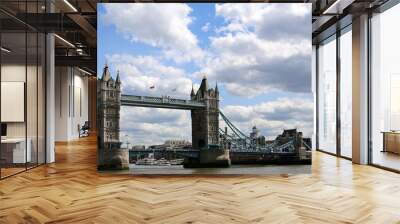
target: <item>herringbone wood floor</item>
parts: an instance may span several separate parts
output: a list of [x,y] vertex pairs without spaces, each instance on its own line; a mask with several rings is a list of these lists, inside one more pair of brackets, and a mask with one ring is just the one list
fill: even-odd
[[7,179],[0,181],[0,223],[174,223],[325,223],[400,223],[400,175],[368,166],[351,165],[351,162],[318,152],[313,154],[312,174],[271,176],[162,176],[154,177],[105,174],[99,174],[96,170],[96,144],[94,138],[87,138],[81,141],[57,145],[57,163],[40,167]]

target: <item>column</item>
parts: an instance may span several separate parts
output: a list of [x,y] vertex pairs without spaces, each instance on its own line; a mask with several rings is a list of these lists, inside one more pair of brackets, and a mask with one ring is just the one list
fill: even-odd
[[[55,161],[55,147],[54,143],[55,125],[55,47],[54,34],[50,33],[46,35],[46,163],[51,163]],[[54,6],[50,1],[46,1],[46,11],[50,12],[54,11]]]
[[362,164],[368,164],[368,15],[364,14],[353,19],[352,30],[352,86],[352,96],[353,94],[352,103],[352,159],[353,163]]

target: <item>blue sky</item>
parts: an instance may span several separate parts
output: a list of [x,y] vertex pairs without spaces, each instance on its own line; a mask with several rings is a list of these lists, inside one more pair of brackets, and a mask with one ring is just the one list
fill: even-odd
[[[123,85],[123,92],[138,95],[168,95],[179,98],[189,98],[192,82],[196,88],[205,74],[208,78],[210,87],[214,87],[217,81],[221,94],[221,109],[245,132],[249,132],[252,125],[256,125],[261,129],[261,133],[271,138],[286,128],[298,127],[308,135],[312,135],[312,108],[311,79],[311,13],[310,4],[213,4],[209,3],[179,4],[144,4],[134,3],[108,4],[98,4],[98,71],[102,71],[106,60],[114,76],[119,69]],[[169,138],[191,138],[187,134],[190,130],[190,116],[188,112],[141,108],[123,108],[122,115],[129,114],[133,116],[121,116],[125,121],[121,131],[121,138],[128,138],[138,144],[160,143]],[[159,119],[150,118],[146,116],[149,111]],[[154,85],[154,89],[149,88]]]

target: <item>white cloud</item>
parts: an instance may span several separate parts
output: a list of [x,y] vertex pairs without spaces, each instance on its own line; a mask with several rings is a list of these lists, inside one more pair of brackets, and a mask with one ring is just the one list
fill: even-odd
[[190,111],[163,109],[152,108],[132,107],[121,107],[121,119],[120,126],[121,130],[120,135],[121,140],[124,144],[128,140],[131,145],[139,145],[143,144],[145,145],[160,144],[169,139],[183,139],[191,141],[191,128]]
[[190,97],[190,93],[192,86],[192,80],[186,75],[184,70],[171,66],[167,66],[163,64],[158,60],[151,56],[135,56],[123,54],[115,54],[107,57],[107,59],[112,68],[119,70],[122,82],[122,91],[127,94],[143,95],[148,96],[161,96],[166,95],[183,99],[187,99]]
[[232,95],[244,97],[254,97],[275,90],[294,92],[310,92],[311,76],[311,39],[310,35],[311,29],[311,11],[308,4],[216,4],[216,14],[223,17],[225,21],[224,25],[216,28],[218,35],[210,37],[210,55],[204,62],[202,69],[197,74],[206,73],[211,79],[220,81]]
[[247,134],[251,131],[252,126],[256,125],[261,132],[260,134],[265,135],[268,139],[273,139],[285,129],[297,128],[298,130],[303,132],[304,136],[311,137],[313,132],[313,104],[312,100],[302,99],[296,98],[292,99],[286,98],[277,99],[277,100],[249,106],[233,105],[225,106],[222,111],[237,127]]
[[221,29],[221,31],[229,32],[242,31],[253,31],[262,38],[275,39],[282,39],[280,38],[290,39],[309,38],[311,33],[311,4],[284,4],[280,3],[274,4],[261,4],[257,3],[247,4],[239,4],[230,3],[226,4],[216,4],[216,15],[223,17],[228,24]]
[[203,26],[202,26],[201,30],[204,32],[208,32],[210,28],[210,23],[208,22]]
[[104,4],[105,12],[102,18],[105,24],[114,25],[118,32],[122,33],[125,37],[134,42],[138,42],[162,49],[165,57],[172,59],[180,63],[195,60],[200,60],[204,55],[203,51],[198,46],[198,41],[196,36],[190,30],[188,26],[192,23],[193,19],[190,15],[192,10],[187,4],[162,4],[162,5],[151,3],[119,4],[115,3],[113,4]]
[[[215,28],[217,32],[216,36],[210,36],[210,46],[205,49],[199,48],[197,36],[190,31],[189,26],[195,19],[189,15],[193,11],[187,4],[163,4],[162,6],[154,4],[105,4],[105,12],[103,19],[105,23],[114,25],[118,31],[133,41],[142,43],[162,49],[162,57],[172,59],[179,63],[183,62],[196,61],[200,68],[195,74],[206,74],[212,80],[218,80],[233,95],[244,97],[254,97],[275,90],[294,92],[309,92],[311,80],[311,15],[310,4],[215,4],[216,15],[224,18],[225,22],[222,26]],[[158,82],[158,79],[151,79],[142,77],[141,81],[147,84]],[[207,22],[202,27],[202,31],[209,31],[211,23]]]
[[120,126],[121,130],[120,134],[120,138],[123,143],[129,142],[131,145],[147,145],[160,144],[169,139],[183,139],[191,141],[191,125],[190,112],[188,111],[164,109],[133,107],[121,107],[121,119]]
[[211,79],[216,80],[225,85],[228,91],[233,95],[245,97],[253,97],[267,92],[273,90],[278,90],[292,92],[310,92],[311,76],[311,44],[310,40],[304,40],[296,42],[280,41],[269,41],[260,38],[253,33],[243,33],[231,34],[211,38],[211,47],[213,51],[213,57],[206,60],[203,68],[200,73],[206,73]]

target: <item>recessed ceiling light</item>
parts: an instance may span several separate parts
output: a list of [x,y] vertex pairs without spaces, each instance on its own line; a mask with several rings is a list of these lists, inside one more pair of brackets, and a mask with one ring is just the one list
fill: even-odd
[[78,12],[78,11],[68,0],[64,0],[64,3],[68,5],[74,12]]
[[60,36],[56,34],[53,35],[65,43],[73,48],[75,48],[75,45],[74,45],[70,42]]
[[89,75],[89,76],[93,75],[91,73],[85,70],[78,67],[78,71],[79,70],[85,74]]
[[8,53],[9,53],[11,52],[12,51],[4,47],[1,47],[1,51]]
[[325,10],[324,11],[322,14],[326,15],[329,14],[342,14],[344,9],[353,3],[356,0],[336,0]]

